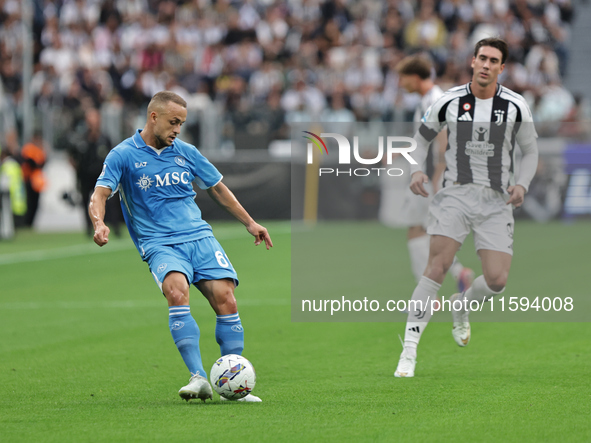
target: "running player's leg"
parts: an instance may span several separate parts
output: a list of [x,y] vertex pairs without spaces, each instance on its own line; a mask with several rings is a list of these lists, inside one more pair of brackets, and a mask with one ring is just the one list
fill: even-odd
[[410,258],[412,272],[417,282],[418,283],[426,269],[428,263],[430,238],[426,231],[422,225],[417,225],[408,227],[407,236],[407,246]]
[[475,218],[473,229],[475,246],[482,263],[483,275],[476,278],[469,289],[463,293],[454,294],[450,300],[460,300],[461,310],[452,310],[453,324],[452,334],[458,346],[466,346],[470,340],[471,330],[469,322],[470,302],[474,300],[480,303],[493,296],[499,294],[504,290],[510,269],[513,249],[513,229],[514,223],[511,206],[507,206],[503,195],[490,189],[476,189],[479,212],[479,217]]
[[395,375],[399,377],[414,377],[414,367],[416,363],[417,347],[421,337],[433,313],[432,307],[437,298],[437,293],[439,289],[461,243],[449,237],[438,235],[431,236],[429,259],[425,272],[414,291],[408,307],[409,312],[405,329],[404,348]]
[[478,253],[482,263],[483,274],[474,280],[472,287],[466,291],[465,296],[466,300],[476,300],[481,303],[492,296],[502,293],[506,285],[512,260],[512,255],[508,253],[492,250],[480,249]]

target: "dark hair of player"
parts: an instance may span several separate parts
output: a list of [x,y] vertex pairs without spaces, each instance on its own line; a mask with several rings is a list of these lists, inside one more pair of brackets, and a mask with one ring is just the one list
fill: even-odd
[[485,46],[489,46],[498,49],[502,53],[502,57],[501,64],[504,64],[507,59],[508,55],[508,47],[507,43],[503,40],[495,37],[487,38],[481,40],[476,44],[474,52],[474,57],[476,57],[480,48]]

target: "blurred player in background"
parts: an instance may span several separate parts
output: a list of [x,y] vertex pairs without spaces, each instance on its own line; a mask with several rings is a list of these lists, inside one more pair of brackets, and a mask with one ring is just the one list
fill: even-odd
[[[426,198],[416,195],[409,188],[405,189],[404,201],[401,207],[395,209],[399,216],[393,215],[402,225],[408,226],[407,239],[407,245],[411,262],[411,268],[417,282],[421,279],[428,263],[430,238],[426,231],[429,204],[432,199],[432,195],[438,191],[445,166],[446,134],[443,130],[433,142],[428,150],[426,162],[426,174],[430,179],[430,183],[426,184],[430,197]],[[425,56],[413,55],[405,58],[396,66],[399,76],[400,86],[410,93],[418,93],[421,97],[420,105],[416,109],[412,120],[419,125],[422,117],[430,106],[444,94],[441,88],[433,83],[433,65]],[[458,286],[458,290],[462,292],[468,289],[474,277],[472,269],[466,268],[455,258],[450,271]]]
[[[70,161],[76,171],[77,185],[81,195],[83,207],[85,211],[85,218],[87,234],[93,236],[94,231],[92,222],[88,215],[87,210],[96,181],[103,168],[103,162],[112,148],[111,139],[101,130],[101,115],[98,109],[91,107],[85,110],[83,123],[79,125],[78,129],[70,138],[67,143]],[[111,199],[107,203],[105,220],[114,231],[116,236],[120,236],[120,226],[124,220],[117,200]]]
[[[469,290],[452,295],[449,301],[459,300],[464,306],[474,300],[480,303],[504,290],[512,259],[514,222],[512,208],[521,206],[530,183],[536,171],[538,158],[537,137],[529,107],[522,96],[498,84],[498,76],[503,71],[508,52],[507,44],[501,39],[490,38],[481,40],[476,44],[472,61],[473,75],[470,83],[450,89],[428,109],[415,136],[419,147],[413,152],[418,165],[411,165],[411,191],[426,198],[430,195],[424,185],[430,180],[421,168],[425,161],[429,145],[446,124],[448,128],[448,148],[445,155],[447,165],[443,179],[443,187],[432,200],[429,209],[429,222],[427,231],[431,236],[428,265],[412,296],[416,309],[410,306],[405,333],[404,348],[394,375],[398,377],[413,377],[416,363],[417,346],[432,314],[431,306],[457,251],[471,230],[474,234],[475,247],[482,263],[483,275],[476,278]],[[470,339],[469,309],[452,310],[453,325],[452,334],[458,346],[466,346]],[[523,154],[519,175],[516,182],[514,176],[514,149],[517,142]]]
[[[204,401],[212,396],[212,390],[202,363],[199,345],[200,330],[190,312],[189,299],[190,284],[194,284],[207,299],[217,315],[215,336],[222,354],[241,354],[244,347],[244,334],[233,290],[238,284],[237,275],[223,249],[214,237],[211,228],[201,217],[201,212],[194,200],[193,181],[209,193],[210,197],[246,226],[247,231],[255,237],[255,246],[264,242],[268,250],[273,244],[266,229],[254,221],[222,181],[222,175],[196,148],[177,138],[187,116],[186,101],[176,94],[168,91],[162,91],[154,95],[148,106],[146,126],[111,150],[106,159],[89,206],[89,213],[95,228],[94,240],[100,247],[108,243],[109,229],[104,223],[105,205],[108,198],[118,191],[129,232],[143,260],[147,262],[153,277],[166,298],[169,306],[169,327],[176,345],[191,374],[190,384],[180,389],[179,394],[183,399],[199,398]],[[260,402],[259,397],[249,394],[241,401]]]

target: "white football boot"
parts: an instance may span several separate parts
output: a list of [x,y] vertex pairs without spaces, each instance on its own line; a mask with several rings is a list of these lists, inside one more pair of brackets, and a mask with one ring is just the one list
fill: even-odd
[[394,374],[395,377],[403,377],[405,378],[414,377],[414,372],[416,364],[416,358],[411,357],[406,355],[404,351],[403,351],[400,358],[397,368]]
[[210,384],[206,378],[198,374],[191,377],[189,384],[185,386],[179,390],[179,396],[188,402],[191,399],[198,398],[205,402],[206,399],[212,399],[212,389]]
[[[236,400],[234,401],[243,402],[262,402],[262,401],[259,397],[255,396],[252,394],[248,394],[248,395],[242,398]],[[220,400],[223,401],[230,401],[224,397],[220,396]]]
[[[464,293],[456,293],[450,297],[451,309],[453,322],[452,335],[456,343],[461,347],[465,347],[470,342],[471,332],[470,324],[468,320],[469,310],[464,309],[463,297]],[[462,308],[456,311],[453,306],[454,301],[462,298]]]

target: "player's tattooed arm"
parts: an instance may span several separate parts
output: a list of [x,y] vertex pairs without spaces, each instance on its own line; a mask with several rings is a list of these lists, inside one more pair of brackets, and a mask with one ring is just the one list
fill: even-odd
[[90,218],[93,224],[95,232],[93,239],[96,244],[100,246],[107,244],[110,230],[104,223],[106,201],[111,194],[111,189],[104,187],[96,187],[91,197],[88,210]]
[[243,224],[244,224],[248,232],[255,237],[255,245],[257,246],[263,242],[268,250],[273,244],[269,234],[266,228],[258,224],[254,220],[242,206],[232,192],[221,181],[218,184],[208,189],[207,191],[211,198]]

